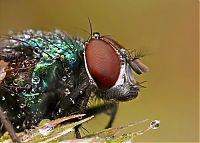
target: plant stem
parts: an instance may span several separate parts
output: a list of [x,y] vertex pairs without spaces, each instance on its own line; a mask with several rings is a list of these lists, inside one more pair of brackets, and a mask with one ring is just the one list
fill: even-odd
[[0,117],[1,121],[5,128],[8,132],[13,142],[14,143],[20,143],[20,142],[17,136],[16,135],[12,125],[8,119],[6,114],[4,114],[3,110],[0,106]]

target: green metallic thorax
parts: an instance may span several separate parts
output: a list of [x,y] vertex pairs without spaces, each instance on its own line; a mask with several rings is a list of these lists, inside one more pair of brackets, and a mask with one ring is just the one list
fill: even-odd
[[30,47],[33,51],[33,56],[36,60],[36,62],[33,68],[31,78],[31,85],[33,88],[31,93],[27,93],[25,92],[24,91],[23,96],[32,96],[39,95],[40,92],[44,92],[50,85],[52,81],[51,78],[58,68],[68,69],[70,70],[74,70],[78,67],[82,57],[81,56],[83,52],[83,46],[81,42],[77,41],[69,36],[58,31],[59,32],[52,33],[48,32],[48,33],[38,31],[29,33],[29,31],[24,31],[26,32],[19,36],[22,42],[21,43],[22,46]]

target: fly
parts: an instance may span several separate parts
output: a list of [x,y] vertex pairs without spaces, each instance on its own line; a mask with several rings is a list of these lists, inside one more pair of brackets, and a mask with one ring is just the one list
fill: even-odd
[[[140,87],[137,81],[135,80],[133,72],[140,74],[149,70],[147,66],[140,61],[140,57],[132,54],[117,42],[108,36],[102,36],[97,32],[92,32],[91,37],[86,41],[80,40],[80,38],[74,38],[67,34],[57,30],[54,32],[48,32],[29,29],[23,31],[20,33],[11,35],[4,38],[0,41],[0,59],[7,63],[0,70],[0,105],[6,113],[16,132],[19,132],[32,127],[40,122],[44,118],[54,119],[65,116],[75,114],[75,113],[80,114],[84,113],[88,116],[104,112],[108,109],[111,111],[109,115],[110,119],[106,127],[107,128],[111,127],[115,117],[118,107],[118,102],[131,100],[137,97]],[[89,100],[94,96],[98,99],[105,101],[103,104],[92,107],[88,106]],[[76,136],[81,137],[77,126],[76,131]],[[1,126],[1,132],[5,132],[5,128]]]

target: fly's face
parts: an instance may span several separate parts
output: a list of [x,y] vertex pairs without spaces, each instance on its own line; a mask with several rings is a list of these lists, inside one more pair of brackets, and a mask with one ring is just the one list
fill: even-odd
[[92,37],[85,45],[84,57],[86,68],[87,73],[91,81],[96,85],[97,89],[95,93],[101,98],[106,99],[112,99],[120,101],[125,101],[130,100],[138,96],[139,87],[133,75],[133,71],[139,74],[148,71],[148,67],[141,63],[138,57],[134,57],[130,55],[128,51],[115,41],[107,36],[100,36],[100,33],[95,32]]

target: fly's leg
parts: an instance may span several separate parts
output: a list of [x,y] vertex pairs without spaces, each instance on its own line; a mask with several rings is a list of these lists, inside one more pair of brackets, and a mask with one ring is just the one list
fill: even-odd
[[106,127],[105,128],[105,129],[110,128],[111,128],[117,113],[118,108],[118,104],[116,103],[114,104],[112,104],[111,107],[111,112],[110,113],[106,113],[110,116],[110,119]]
[[[90,96],[92,90],[92,86],[89,87],[91,88],[87,88],[84,93],[84,98],[81,104],[80,105],[79,109],[79,113],[87,113],[86,109]],[[80,128],[82,124],[78,125],[75,127],[75,132],[76,138],[81,138],[81,135],[79,129]]]
[[[86,89],[86,91],[84,95],[85,95],[83,100],[82,104],[81,104],[79,109],[80,113],[88,113],[86,111],[86,107],[88,103],[90,97],[90,93],[92,92],[88,91],[92,89]],[[82,124],[78,125],[75,127],[75,132],[76,138],[81,138],[81,135],[79,129],[80,128]]]
[[[114,102],[115,103],[107,103],[93,107],[87,109],[86,111],[87,115],[85,116],[90,116],[106,112],[108,116],[109,114],[110,118],[110,119],[106,127],[105,127],[106,129],[112,127],[112,125],[116,116],[116,115],[118,108],[118,103]],[[107,111],[109,110],[111,112],[107,112]]]
[[80,140],[81,136],[79,129],[81,126],[81,125],[81,124],[74,127],[75,131],[75,135],[78,140],[79,138]]
[[[56,106],[54,115],[56,117],[55,115],[62,116],[66,113],[72,114],[71,113],[81,114],[85,113],[86,108],[89,98],[90,94],[87,94],[90,87],[89,88],[90,82],[89,84],[88,80],[85,80],[85,81],[74,89],[69,96],[65,96],[62,98],[61,99]],[[79,125],[75,127],[75,132],[76,138],[81,138],[81,135],[79,131],[79,127],[82,125]],[[63,112],[58,112],[59,110],[57,109],[61,108]],[[75,122],[78,120],[76,120],[72,120]],[[81,119],[77,119],[79,120]]]

